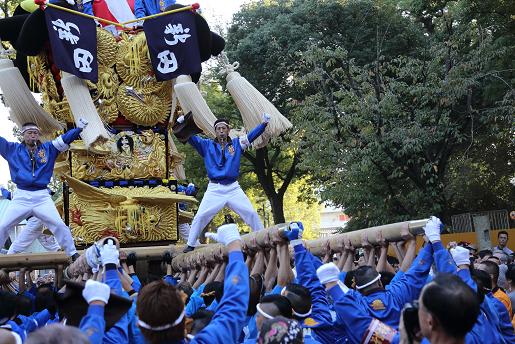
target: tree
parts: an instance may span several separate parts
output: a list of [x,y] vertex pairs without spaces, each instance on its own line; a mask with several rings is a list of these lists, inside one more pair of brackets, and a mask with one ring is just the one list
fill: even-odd
[[[312,93],[303,100],[299,115],[305,135],[304,144],[301,148],[305,153],[301,168],[312,168],[313,180],[321,184],[322,197],[345,207],[352,218],[349,228],[357,228],[436,214],[448,219],[460,197],[471,199],[462,189],[458,197],[455,192],[464,186],[454,177],[459,169],[460,154],[466,153],[477,143],[477,136],[490,144],[490,152],[498,157],[513,135],[513,89],[504,79],[507,72],[496,68],[509,49],[497,44],[491,30],[482,27],[475,22],[462,20],[463,1],[444,6],[438,16],[431,17],[431,27],[421,26],[426,38],[408,54],[387,57],[379,52],[371,63],[360,64],[346,49],[321,46],[309,50],[302,56],[307,68],[303,72],[303,89]],[[399,12],[391,19],[411,29],[418,19]],[[493,196],[496,205],[508,205],[513,202],[513,191],[504,192],[510,187],[505,186],[500,197]],[[503,159],[504,175],[492,177],[506,182],[509,176],[510,163]],[[485,161],[476,161],[470,154],[471,164],[487,165]]]
[[13,10],[18,6],[21,1],[22,0],[3,0],[1,1],[0,2],[0,8],[2,13],[0,14],[0,18],[10,17],[9,16],[15,11]]
[[[325,47],[336,47],[347,41],[353,58],[361,62],[370,61],[370,52],[375,52],[377,46],[385,37],[395,37],[381,45],[382,53],[388,55],[401,51],[409,52],[413,43],[420,39],[414,30],[406,30],[406,26],[398,25],[387,20],[394,7],[386,7],[389,12],[369,1],[347,3],[337,0],[318,2],[302,0],[290,1],[280,0],[278,1],[261,1],[248,4],[236,14],[229,28],[226,51],[231,61],[240,61],[240,72],[276,106],[295,126],[297,122],[295,116],[298,100],[305,98],[305,90],[296,87],[297,79],[302,55],[308,47],[314,44]],[[258,180],[271,204],[276,224],[284,221],[284,196],[288,187],[300,176],[309,173],[309,169],[299,170],[299,164],[303,158],[302,152],[297,148],[302,132],[294,130],[264,148],[244,155],[248,162],[242,166],[242,170],[251,169],[256,175]],[[364,21],[368,23],[370,19],[374,20],[371,26],[363,26]],[[377,32],[382,35],[377,39]]]

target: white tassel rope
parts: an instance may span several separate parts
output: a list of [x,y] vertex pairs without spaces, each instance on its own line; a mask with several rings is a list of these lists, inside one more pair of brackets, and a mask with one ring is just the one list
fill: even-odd
[[9,66],[13,64],[0,59],[0,84],[6,103],[10,110],[10,118],[20,129],[24,123],[31,122],[37,124],[41,131],[42,138],[47,139],[53,138],[55,132],[63,129],[62,125],[45,111],[36,100],[30,91],[18,68]]
[[66,72],[62,72],[63,76],[61,82],[75,122],[76,124],[81,117],[88,121],[88,125],[81,134],[84,144],[88,148],[96,144],[101,144],[105,142],[109,139],[110,135],[106,129],[104,124],[101,119],[90,96],[89,90],[84,80]]
[[208,136],[215,137],[214,124],[216,117],[211,111],[196,85],[191,80],[191,76],[181,75],[176,78],[175,82],[174,91],[176,94],[184,114],[186,114],[191,111],[196,125]]
[[277,110],[275,106],[262,95],[259,91],[237,72],[235,71],[239,66],[238,62],[230,64],[226,55],[222,53],[221,58],[224,69],[222,73],[227,74],[227,88],[234,100],[241,114],[245,127],[248,131],[254,128],[262,122],[262,114],[267,113],[271,115],[271,119],[264,133],[254,141],[253,146],[259,148],[266,146],[270,139],[277,137],[287,130],[292,127],[291,122]]

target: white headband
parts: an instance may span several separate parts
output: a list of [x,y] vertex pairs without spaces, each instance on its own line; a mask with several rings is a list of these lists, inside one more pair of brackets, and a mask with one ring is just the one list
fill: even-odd
[[310,308],[310,310],[306,313],[303,314],[295,312],[292,308],[292,313],[298,317],[303,318],[308,317],[312,312],[312,308]]
[[171,324],[168,324],[160,326],[153,327],[150,325],[144,322],[140,319],[138,319],[138,325],[143,328],[148,330],[155,331],[161,331],[166,330],[172,327],[176,326],[181,323],[185,315],[185,311],[183,310],[182,312],[175,322]]
[[356,289],[359,290],[367,287],[378,281],[381,277],[381,274],[378,274],[378,276],[369,282],[365,284],[360,286],[356,286]]
[[30,124],[32,125],[27,125],[22,127],[21,132],[22,134],[29,130],[38,130],[36,131],[40,132],[39,126],[35,125]]
[[228,127],[230,127],[228,123],[224,121],[221,121],[217,123],[214,125],[215,130],[220,124],[223,124],[227,126]]
[[[304,318],[302,317],[308,317],[312,312],[312,308],[306,313],[303,314],[295,312],[292,307],[292,313],[298,317]],[[287,290],[287,288],[285,285],[281,291],[280,295],[284,297]]]
[[256,306],[257,311],[264,317],[268,319],[273,319],[274,317],[263,311],[260,306],[260,304],[259,302]]

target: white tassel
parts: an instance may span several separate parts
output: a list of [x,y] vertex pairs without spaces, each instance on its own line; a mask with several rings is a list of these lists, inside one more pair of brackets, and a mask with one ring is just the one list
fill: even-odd
[[191,76],[181,75],[176,78],[174,89],[184,114],[185,114],[191,111],[196,124],[207,136],[215,137],[214,124],[216,118],[211,111],[196,85],[191,80]]
[[253,129],[262,122],[262,117],[263,113],[267,113],[271,115],[271,119],[264,133],[254,141],[253,146],[258,149],[266,146],[270,139],[277,137],[287,130],[292,127],[291,122],[278,111],[275,106],[262,95],[259,91],[237,72],[234,71],[240,66],[237,62],[231,65],[224,54],[222,57],[225,69],[224,73],[227,73],[227,88],[234,100],[241,114],[245,127],[248,131]]
[[63,76],[60,80],[76,124],[80,118],[86,119],[89,123],[87,127],[82,131],[81,136],[86,147],[89,148],[93,145],[97,144],[101,144],[105,142],[109,139],[110,135],[107,131],[98,113],[92,100],[87,86],[85,81],[71,74],[62,71]]
[[20,129],[24,123],[31,122],[36,124],[40,128],[43,139],[49,139],[53,138],[55,132],[63,129],[61,124],[47,113],[43,109],[33,96],[25,82],[18,68],[14,67],[8,67],[9,62],[0,62],[0,87],[3,92],[5,101],[10,109],[10,118]]

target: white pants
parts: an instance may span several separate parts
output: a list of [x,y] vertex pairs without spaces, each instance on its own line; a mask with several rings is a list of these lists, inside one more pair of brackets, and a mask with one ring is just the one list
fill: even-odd
[[54,236],[48,235],[42,233],[43,229],[43,223],[37,218],[33,216],[27,220],[27,224],[21,231],[16,238],[12,244],[9,249],[8,254],[20,253],[25,251],[32,243],[36,238],[40,243],[46,250],[54,252],[59,250],[60,248]]
[[[188,240],[191,227],[189,223],[183,223],[178,225],[178,230],[181,241],[182,240],[186,242]],[[197,239],[195,246],[200,245],[199,239],[198,241]]]
[[57,240],[68,256],[71,256],[77,252],[69,229],[62,220],[47,190],[29,191],[18,189],[14,194],[14,196],[8,207],[4,216],[0,221],[0,248],[4,245],[8,235],[8,231],[24,219],[30,216],[35,216],[45,224],[54,235]]
[[226,185],[213,183],[210,182],[191,225],[191,228],[188,239],[188,245],[194,247],[197,239],[202,230],[222,208],[226,206],[237,214],[251,227],[253,231],[257,231],[263,229],[264,227],[257,213],[253,207],[250,201],[241,188],[238,182]]

